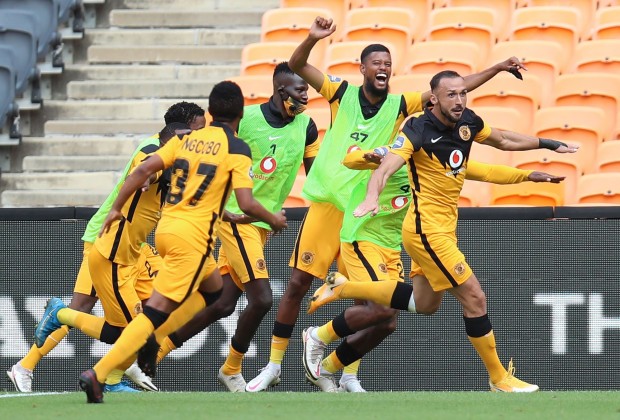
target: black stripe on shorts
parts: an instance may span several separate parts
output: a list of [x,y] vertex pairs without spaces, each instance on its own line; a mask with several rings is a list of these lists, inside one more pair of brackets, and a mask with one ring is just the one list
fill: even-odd
[[236,223],[230,223],[238,248],[249,276],[250,281],[257,280],[253,272],[253,268],[251,263],[246,249],[240,234]]
[[445,276],[450,282],[453,287],[457,287],[459,285],[458,283],[446,268],[432,248],[427,238],[426,234],[420,234],[420,237],[425,248],[425,249],[431,257],[437,266],[442,272]]
[[359,248],[359,245],[357,241],[353,241],[352,244],[355,252],[358,258],[362,263],[369,275],[372,281],[377,281],[379,280],[376,274],[371,265]]
[[118,281],[119,281],[118,274],[118,264],[113,262],[112,263],[112,282],[114,294],[121,309],[125,317],[128,324],[133,318],[122,297],[120,293]]

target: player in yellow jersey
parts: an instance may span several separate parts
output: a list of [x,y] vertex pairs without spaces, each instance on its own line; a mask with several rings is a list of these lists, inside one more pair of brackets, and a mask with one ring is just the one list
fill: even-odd
[[[422,110],[422,106],[430,97],[430,92],[409,92],[399,95],[389,93],[389,82],[392,70],[392,62],[389,50],[381,44],[371,44],[361,52],[360,71],[364,78],[362,86],[355,86],[337,77],[324,74],[307,61],[311,50],[318,41],[331,35],[335,30],[332,20],[318,17],[313,23],[307,38],[296,48],[289,61],[289,66],[323,96],[330,104],[332,121],[304,186],[303,196],[311,202],[299,233],[291,259],[292,275],[279,304],[273,331],[269,363],[258,376],[248,383],[248,388],[259,391],[280,380],[281,364],[298,316],[301,304],[315,277],[324,279],[331,264],[339,255],[340,244],[339,233],[342,224],[343,212],[349,200],[352,188],[368,179],[369,175],[363,171],[351,171],[339,164],[347,153],[360,148],[371,149],[391,143],[400,126],[407,117]],[[500,72],[522,67],[518,60],[513,57],[479,73],[466,77],[466,86],[473,90]],[[316,384],[325,391],[336,391],[337,387],[327,381]],[[355,373],[358,366],[351,366],[346,372]],[[354,340],[370,338],[358,336],[350,339]]]
[[424,274],[426,281],[418,282],[416,290],[410,285],[392,281],[365,283],[349,282],[340,274],[332,277],[334,281],[321,287],[314,295],[309,310],[313,310],[326,302],[339,298],[367,299],[397,309],[416,311],[416,302],[422,302],[430,308],[439,305],[446,290],[454,296],[462,305],[466,334],[488,370],[490,390],[505,392],[535,392],[539,387],[515,378],[512,363],[505,369],[497,354],[494,334],[487,312],[486,297],[479,283],[458,247],[456,237],[457,205],[464,178],[472,140],[504,150],[525,150],[545,148],[561,153],[574,153],[579,147],[554,140],[541,138],[490,128],[474,112],[467,108],[467,90],[463,78],[454,71],[443,71],[431,78],[431,102],[434,106],[419,118],[408,121],[386,157],[370,179],[365,199],[353,213],[358,217],[379,212],[378,197],[389,179],[398,169],[407,164],[412,201],[402,227],[402,240],[406,251]]
[[[69,308],[86,313],[91,311],[98,299],[94,290],[88,266],[88,257],[94,241],[101,228],[101,224],[108,212],[112,203],[116,197],[121,185],[128,174],[131,161],[126,166],[118,183],[89,222],[82,238],[84,243],[83,258],[76,280],[72,297]],[[6,372],[18,392],[32,392],[33,371],[41,359],[58,345],[68,333],[69,327],[63,326],[51,333],[44,342],[33,345],[26,356],[14,365]],[[183,101],[174,104],[165,112],[164,119],[166,125],[173,123],[183,123],[189,125],[191,129],[198,129],[205,126],[205,110],[196,104]],[[157,390],[149,378],[141,372],[137,365],[132,365],[126,373],[133,381],[145,390]],[[122,372],[111,375],[106,383],[108,391],[129,390],[130,388],[121,382]],[[157,133],[140,142],[131,159],[141,150],[145,147],[159,144],[159,136]],[[147,263],[153,265],[159,257],[153,255],[144,247],[143,249],[149,256]],[[142,276],[141,281],[147,281],[146,277]],[[147,272],[142,271],[143,275],[148,276]]]
[[243,111],[243,94],[234,82],[225,81],[215,85],[209,97],[209,111],[214,121],[203,129],[195,131],[181,139],[173,139],[146,160],[127,178],[102,227],[102,235],[106,233],[114,223],[125,220],[121,210],[129,198],[155,173],[171,167],[172,175],[170,187],[155,235],[156,245],[163,259],[163,264],[153,284],[153,292],[146,304],[143,312],[131,321],[109,352],[92,368],[80,374],[80,386],[86,393],[88,402],[103,403],[102,383],[112,370],[134,356],[155,331],[154,341],[158,341],[187,322],[198,312],[218,299],[222,291],[222,281],[212,254],[214,243],[216,226],[232,189],[234,189],[241,211],[267,223],[275,233],[286,227],[284,212],[270,213],[252,197],[251,153],[249,147],[235,136]]

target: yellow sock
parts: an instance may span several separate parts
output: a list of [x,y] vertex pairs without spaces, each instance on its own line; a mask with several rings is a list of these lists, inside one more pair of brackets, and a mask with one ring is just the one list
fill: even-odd
[[325,324],[317,329],[317,335],[322,342],[326,344],[329,344],[336,340],[340,338],[335,332],[333,326],[333,321],[329,321],[329,322]]
[[171,341],[169,337],[165,337],[160,345],[160,346],[157,357],[157,363],[160,363],[166,355],[176,348],[175,344]]
[[229,353],[227,358],[222,368],[222,372],[226,375],[230,375],[239,374],[241,371],[241,366],[243,358],[245,353],[241,353],[236,350],[230,344],[229,349]]
[[391,281],[369,282],[358,282],[350,281],[345,283],[340,293],[340,298],[350,298],[355,299],[370,300],[379,304],[390,307],[393,295],[398,282],[389,280]]
[[276,364],[281,365],[285,352],[289,343],[290,339],[274,336],[272,336],[270,352],[270,362]]
[[357,375],[361,361],[361,359],[358,359],[358,360],[354,362],[349,365],[345,366],[343,370],[343,374],[348,374],[357,376]]
[[203,296],[198,292],[194,292],[176,309],[172,312],[168,318],[155,332],[155,337],[158,343],[160,343],[169,335],[191,320],[194,316],[196,314],[206,307],[206,303]]
[[148,338],[154,331],[154,327],[150,320],[142,313],[129,323],[117,341],[110,350],[93,368],[97,375],[97,380],[101,383],[103,383],[111,371],[127,360],[129,355],[134,357],[137,352],[146,342]]
[[323,359],[322,364],[322,369],[332,374],[344,368],[344,366],[337,356],[335,351],[330,353],[327,357]]
[[101,331],[105,322],[105,318],[98,317],[93,315],[67,308],[63,308],[58,311],[57,318],[63,324],[77,328],[87,335],[96,339],[100,339]]
[[35,345],[32,346],[26,356],[18,363],[26,369],[33,370],[41,359],[57,346],[68,333],[69,329],[68,325],[63,325],[63,326],[50,334],[40,349]]
[[489,374],[490,379],[493,383],[501,381],[505,377],[507,372],[500,361],[496,351],[496,345],[493,331],[482,337],[468,337],[470,341],[480,356]]

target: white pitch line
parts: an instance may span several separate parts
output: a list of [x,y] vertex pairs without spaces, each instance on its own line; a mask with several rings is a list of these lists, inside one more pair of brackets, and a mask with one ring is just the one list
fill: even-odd
[[24,393],[6,394],[0,395],[0,398],[11,398],[22,397],[37,396],[56,395],[67,394],[70,392],[39,392],[37,393]]

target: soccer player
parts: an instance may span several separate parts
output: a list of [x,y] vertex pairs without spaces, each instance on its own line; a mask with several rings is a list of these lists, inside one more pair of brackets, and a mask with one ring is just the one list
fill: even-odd
[[[89,221],[82,238],[84,243],[83,258],[76,280],[72,297],[69,308],[86,313],[90,313],[98,298],[93,287],[88,265],[88,256],[103,222],[125,179],[129,172],[131,164],[137,154],[142,150],[159,144],[159,134],[157,133],[141,142],[133,153],[131,158],[124,169],[117,184],[109,195]],[[18,392],[32,392],[33,371],[40,360],[60,343],[68,333],[70,327],[62,326],[51,334],[40,346],[33,345],[27,355],[15,364],[7,374]],[[178,123],[188,124],[191,129],[203,128],[206,122],[204,109],[196,104],[183,101],[173,104],[164,115],[165,124]],[[157,390],[148,377],[141,372],[137,365],[133,365],[125,372],[134,382],[144,389],[149,390]],[[115,371],[106,382],[106,390],[111,392],[120,391],[128,391],[132,388],[121,381],[123,371]],[[143,248],[149,257],[146,264],[155,265],[159,257]],[[148,270],[142,270],[138,284],[142,284],[150,278]]]
[[387,155],[369,180],[366,197],[353,213],[357,217],[379,213],[378,197],[385,187],[388,179],[407,163],[412,201],[402,227],[402,240],[406,251],[424,274],[426,281],[415,283],[420,287],[416,290],[410,285],[394,281],[372,282],[349,282],[339,274],[329,279],[334,281],[323,286],[314,294],[309,310],[313,311],[319,306],[337,298],[367,299],[395,309],[416,311],[416,302],[422,302],[430,307],[439,305],[446,290],[454,296],[462,306],[466,334],[488,370],[490,390],[505,392],[535,392],[539,386],[527,383],[515,377],[512,360],[506,370],[497,355],[494,333],[487,312],[486,297],[477,279],[457,246],[456,232],[458,199],[464,179],[472,140],[503,150],[525,150],[545,148],[561,153],[574,153],[579,147],[554,140],[541,138],[490,128],[474,112],[467,108],[467,90],[464,79],[454,71],[442,71],[431,79],[431,102],[434,106],[419,118],[408,121]]
[[[252,152],[254,181],[253,194],[256,200],[272,212],[280,209],[291,190],[302,160],[307,174],[318,151],[318,132],[314,121],[303,113],[307,103],[308,84],[291,70],[284,61],[275,67],[273,75],[273,93],[268,102],[258,105],[246,106],[239,127],[238,135],[248,144]],[[230,392],[245,392],[246,383],[241,372],[243,358],[258,327],[272,304],[272,294],[264,252],[264,246],[270,231],[269,226],[262,222],[247,224],[221,222],[217,235],[221,242],[218,264],[223,280],[223,291],[220,299],[200,312],[188,323],[161,343],[159,354],[154,351],[150,356],[160,360],[170,351],[176,348],[214,322],[233,313],[241,293],[246,292],[248,303],[239,316],[235,333],[231,340],[229,352],[225,362],[218,372],[218,379]],[[242,213],[234,193],[225,209],[233,214]]]
[[[371,44],[362,51],[360,68],[365,80],[360,88],[338,78],[324,74],[306,61],[311,50],[318,41],[331,35],[335,30],[332,20],[318,17],[313,23],[307,38],[296,48],[289,61],[289,66],[330,102],[332,122],[326,133],[312,170],[308,175],[303,191],[304,197],[310,201],[310,206],[299,233],[291,259],[292,275],[279,305],[273,330],[269,363],[258,376],[248,383],[248,390],[260,391],[280,380],[281,364],[298,316],[301,303],[314,278],[325,278],[331,264],[338,257],[340,246],[339,232],[342,225],[343,213],[354,186],[367,180],[370,175],[364,171],[352,171],[339,164],[349,151],[359,148],[370,149],[391,143],[399,127],[406,117],[422,110],[422,104],[428,101],[430,93],[410,92],[399,95],[388,93],[392,62],[389,50],[381,44]],[[500,72],[522,67],[519,61],[513,57],[486,70],[466,78],[466,87],[474,89]],[[336,391],[334,384],[322,378],[319,386],[326,391]],[[358,366],[351,366],[345,372],[355,373]]]
[[[367,186],[363,183],[355,187],[344,215],[343,226],[340,233],[341,241],[341,255],[350,279],[361,282],[382,281],[386,280],[403,281],[403,265],[400,258],[402,223],[412,198],[406,168],[404,166],[388,179],[386,186],[379,196],[379,211],[375,216],[367,215],[361,218],[354,217],[353,211],[364,200]],[[348,308],[331,321],[320,327],[311,327],[303,332],[304,352],[303,362],[307,374],[315,380],[322,376],[332,381],[335,372],[356,361],[380,343],[362,339],[364,335],[355,333],[375,329],[373,335],[386,337],[396,329],[397,310],[371,302],[364,305],[355,305]],[[503,184],[517,183],[526,181],[559,183],[563,178],[540,172],[523,170],[500,165],[489,165],[469,160],[467,166],[466,179]],[[348,154],[342,164],[352,169],[376,169],[382,156],[370,151],[359,150]],[[433,314],[439,307],[428,308],[414,292],[417,313]],[[347,338],[324,360],[323,353],[327,345],[343,337]],[[359,381],[348,379],[346,373],[340,380],[342,390],[359,385]],[[414,266],[414,291],[419,289],[416,283],[426,281]],[[349,389],[348,392],[365,392],[361,386],[356,389]],[[387,152],[389,146],[377,150]]]
[[80,374],[80,386],[86,393],[88,402],[103,403],[102,383],[113,369],[136,354],[154,332],[162,338],[186,323],[198,312],[218,299],[222,292],[222,281],[212,254],[215,230],[232,188],[242,211],[250,216],[267,223],[273,231],[277,232],[286,227],[286,219],[283,212],[271,213],[252,197],[251,153],[249,147],[235,136],[243,111],[243,96],[239,87],[234,82],[224,81],[215,85],[209,97],[209,111],[213,118],[211,125],[168,143],[146,160],[127,178],[102,227],[102,234],[108,231],[112,225],[123,218],[122,208],[130,197],[156,172],[171,168],[173,174],[169,191],[156,232],[156,244],[164,262],[153,284],[153,292],[144,309],[125,329],[110,351],[92,368]]

